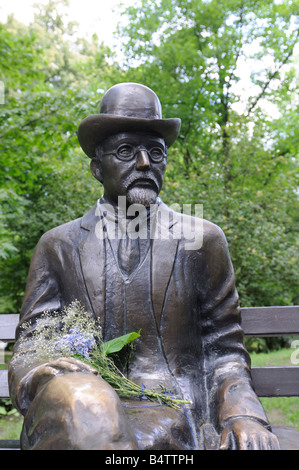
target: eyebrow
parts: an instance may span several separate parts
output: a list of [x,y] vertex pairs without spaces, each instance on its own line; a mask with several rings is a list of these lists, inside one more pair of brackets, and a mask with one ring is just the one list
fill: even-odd
[[[144,144],[137,144],[134,140],[134,138],[126,137],[122,138],[121,138],[113,143],[113,145],[113,146],[118,147],[123,144],[129,144],[133,146],[141,146]],[[166,146],[163,142],[157,141],[155,137],[151,138],[151,136],[148,140],[147,144],[153,147],[157,146],[162,148],[165,152],[167,148]],[[107,142],[105,146],[110,147],[112,144]]]

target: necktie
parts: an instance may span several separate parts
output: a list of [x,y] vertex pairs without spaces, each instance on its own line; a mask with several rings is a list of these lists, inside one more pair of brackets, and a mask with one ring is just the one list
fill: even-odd
[[129,277],[132,272],[136,269],[139,264],[140,260],[140,254],[139,237],[133,240],[127,233],[126,238],[120,240],[118,248],[118,258],[119,266],[121,270],[125,275]]

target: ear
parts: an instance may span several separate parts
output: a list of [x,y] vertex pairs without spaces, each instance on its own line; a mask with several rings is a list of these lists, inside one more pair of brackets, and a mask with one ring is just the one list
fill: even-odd
[[96,179],[102,183],[103,182],[101,169],[101,165],[100,161],[96,159],[92,159],[90,165],[91,172],[92,174]]

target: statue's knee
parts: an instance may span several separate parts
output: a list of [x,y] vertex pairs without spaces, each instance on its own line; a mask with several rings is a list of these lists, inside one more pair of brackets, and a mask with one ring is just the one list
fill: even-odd
[[103,379],[92,374],[72,373],[56,377],[49,382],[41,392],[42,396],[38,396],[34,399],[41,402],[32,405],[32,409],[29,410],[27,420],[27,434],[34,430],[34,441],[39,440],[39,448],[91,449],[136,449],[136,442],[118,397],[114,390]]

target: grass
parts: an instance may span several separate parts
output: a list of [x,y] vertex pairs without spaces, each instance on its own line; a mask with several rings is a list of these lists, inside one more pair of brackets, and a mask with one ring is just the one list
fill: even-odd
[[[0,402],[0,440],[10,439],[13,440],[19,440],[21,432],[23,423],[23,417],[16,409],[12,408],[10,399],[6,399],[1,401]],[[0,363],[0,370],[8,369],[8,364],[11,357],[11,352],[5,351],[5,363]]]
[[[277,398],[262,398],[260,399],[271,424],[274,425],[290,426],[295,427],[299,430],[299,397],[279,397]],[[290,360],[293,350],[286,348],[278,351],[274,351],[269,353],[251,353],[252,366],[293,366]],[[14,410],[12,414],[0,414],[0,439],[19,439],[23,421],[23,417]]]
[[254,353],[256,352],[250,354],[252,363],[252,366],[258,367],[259,366],[294,366],[291,362],[291,356],[295,349],[288,348],[284,348],[279,350],[268,353]]
[[4,440],[6,439],[17,440],[20,438],[21,430],[22,430],[23,418],[21,415],[17,414],[18,415],[0,415],[0,439]]
[[[276,397],[266,398],[262,397],[260,400],[264,408],[269,420],[272,425],[289,426],[295,427],[299,432],[299,397]],[[252,367],[269,366],[294,366],[291,362],[291,356],[294,350],[290,348],[286,348],[268,353],[251,353]]]

